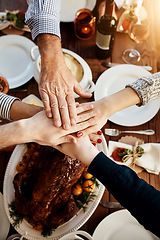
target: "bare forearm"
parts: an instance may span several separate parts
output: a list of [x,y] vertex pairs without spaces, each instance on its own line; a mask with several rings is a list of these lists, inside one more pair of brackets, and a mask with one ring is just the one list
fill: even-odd
[[108,117],[109,117],[115,113],[121,110],[136,104],[140,103],[140,99],[136,92],[132,89],[128,87],[120,91],[115,93],[115,94],[109,96],[104,99],[105,109],[106,113],[107,111],[109,115]]
[[27,136],[27,126],[25,126],[25,120],[20,120],[15,122],[9,123],[5,125],[0,126],[0,149],[2,149],[6,147],[14,145],[19,144],[26,142],[29,142],[30,139]]
[[11,107],[10,114],[11,121],[12,120],[18,120],[27,118],[31,117],[43,109],[42,107],[37,106],[29,104],[16,100],[17,101],[14,101]]
[[39,48],[40,53],[41,55],[42,61],[49,61],[55,59],[55,60],[63,56],[61,45],[61,41],[60,38],[55,35],[49,34],[41,34],[37,37],[37,41],[36,41]]

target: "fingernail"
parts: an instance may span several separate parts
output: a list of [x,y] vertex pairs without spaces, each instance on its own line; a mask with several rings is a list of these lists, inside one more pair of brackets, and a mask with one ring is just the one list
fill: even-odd
[[95,106],[93,104],[89,104],[88,106],[89,108],[93,108]]
[[100,131],[97,131],[98,136],[99,135],[102,135],[102,131],[98,130]]
[[69,124],[64,124],[64,129],[66,129],[66,130],[70,129],[70,128]]
[[52,113],[49,113],[47,114],[48,118],[52,118]]
[[98,143],[102,143],[102,139],[98,139],[97,142]]
[[93,142],[92,144],[95,146],[96,146],[96,143]]
[[83,136],[83,132],[78,132],[77,135],[77,137],[79,137]]
[[59,121],[55,121],[54,124],[56,127],[60,127],[61,126],[61,122]]
[[76,123],[75,119],[71,119],[71,125],[75,125]]

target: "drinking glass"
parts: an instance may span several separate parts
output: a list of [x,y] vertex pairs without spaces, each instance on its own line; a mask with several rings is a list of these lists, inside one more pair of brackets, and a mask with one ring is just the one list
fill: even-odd
[[75,33],[78,38],[82,40],[86,40],[91,38],[94,34],[95,32],[95,17],[93,15],[92,11],[91,11],[88,9],[79,9],[81,10],[77,11],[74,22],[74,27]]
[[[142,43],[149,35],[149,24],[147,19],[141,20],[141,21],[137,18],[135,18],[131,23],[129,27],[128,32],[130,38],[137,43]],[[122,57],[123,61],[130,64],[136,64],[140,61],[141,57],[140,52],[135,49],[128,49],[124,51]]]

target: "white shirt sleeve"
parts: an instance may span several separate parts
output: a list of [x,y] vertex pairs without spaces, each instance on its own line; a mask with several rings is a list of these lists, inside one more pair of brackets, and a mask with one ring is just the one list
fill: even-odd
[[25,18],[26,18],[26,23],[29,27],[31,31],[33,40],[40,34],[45,33],[53,34],[59,36],[57,37],[61,37],[60,34],[60,16],[61,0],[27,0],[28,6],[28,7]]
[[16,100],[21,100],[17,98],[12,96],[9,96],[0,92],[0,117],[10,120],[11,120],[10,117],[10,111],[12,103]]

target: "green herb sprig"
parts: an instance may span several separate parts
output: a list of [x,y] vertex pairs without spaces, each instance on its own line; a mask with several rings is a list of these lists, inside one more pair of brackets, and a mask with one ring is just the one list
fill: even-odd
[[76,206],[80,209],[82,208],[84,212],[86,212],[88,203],[91,201],[93,201],[96,196],[96,194],[87,192],[85,191],[83,191],[81,195],[77,196],[73,195],[73,196]]
[[13,12],[7,11],[6,17],[2,16],[0,19],[0,21],[1,21],[3,22],[7,20],[8,21],[14,22],[15,26],[18,28],[23,28],[25,24],[25,13],[23,11],[19,11]]
[[55,229],[46,227],[47,226],[44,226],[42,232],[41,233],[43,237],[46,237],[51,236],[51,235]]
[[19,214],[16,209],[15,200],[13,201],[8,205],[9,207],[9,213],[14,222],[13,223],[14,228],[15,227],[20,224],[23,220],[24,219],[24,215]]

